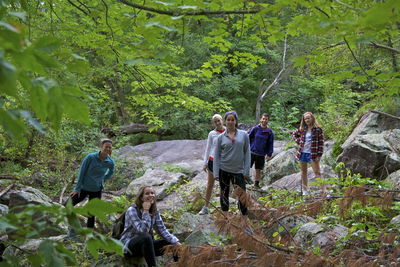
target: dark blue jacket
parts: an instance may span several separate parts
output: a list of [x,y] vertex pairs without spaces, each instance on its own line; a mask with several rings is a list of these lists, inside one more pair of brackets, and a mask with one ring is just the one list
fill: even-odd
[[251,153],[258,155],[264,156],[267,155],[270,157],[272,156],[273,152],[274,135],[273,131],[269,128],[268,127],[264,129],[260,126],[262,125],[257,125],[252,128],[249,132],[250,146]]

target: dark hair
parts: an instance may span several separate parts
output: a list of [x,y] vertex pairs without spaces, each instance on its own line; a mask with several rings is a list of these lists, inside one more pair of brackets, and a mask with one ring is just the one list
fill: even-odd
[[110,139],[101,139],[100,144],[102,145],[106,143],[111,143],[112,145],[113,141]]
[[236,123],[235,122],[235,127],[238,127],[238,116],[236,112],[237,111],[229,111],[225,113],[224,117],[224,121],[226,121],[226,120],[229,115],[233,115],[235,119]]
[[267,113],[263,113],[260,118],[265,117],[263,116],[268,117],[269,120],[269,114]]
[[[152,186],[146,185],[140,188],[136,197],[135,202],[136,206],[140,209],[143,209],[143,202],[142,198],[144,194],[145,189],[148,188],[152,188]],[[157,211],[156,200],[157,197],[155,195],[155,200],[154,202],[151,206],[149,210],[149,213],[154,215]],[[155,194],[155,191],[154,192]]]

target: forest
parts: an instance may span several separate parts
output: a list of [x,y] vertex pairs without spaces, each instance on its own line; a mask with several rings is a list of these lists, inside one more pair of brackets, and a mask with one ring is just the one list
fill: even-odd
[[[313,112],[324,129],[325,139],[334,140],[333,155],[338,156],[341,151],[340,145],[346,140],[361,116],[371,110],[400,116],[400,6],[397,0],[164,0],[0,0],[0,181],[14,180],[22,184],[33,185],[32,174],[41,173],[50,178],[40,182],[40,189],[55,200],[76,175],[77,169],[84,156],[95,148],[100,138],[112,137],[114,149],[161,140],[205,139],[212,126],[210,120],[213,114],[234,110],[239,114],[239,122],[254,126],[262,113],[270,114],[270,126],[274,131],[277,140],[287,140],[298,126],[302,114],[307,111]],[[28,260],[32,266],[71,266],[82,260],[72,254],[73,249],[49,242],[41,246],[40,254],[33,254]],[[29,220],[29,215],[39,211],[53,213],[72,224],[76,222],[71,213],[87,214],[89,207],[76,211],[72,208],[30,207],[25,213],[0,221],[0,230],[23,228],[18,220]],[[89,251],[96,258],[99,247],[110,253],[119,253],[120,245],[108,237],[95,233],[84,233],[90,236]],[[102,214],[120,211],[113,206],[99,207],[94,202],[92,207]],[[25,231],[18,240],[27,240],[34,234]],[[124,131],[128,126],[137,126],[133,133]]]

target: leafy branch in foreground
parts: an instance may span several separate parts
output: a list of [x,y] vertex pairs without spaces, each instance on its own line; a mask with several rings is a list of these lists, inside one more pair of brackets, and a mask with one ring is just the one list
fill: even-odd
[[[48,237],[47,233],[54,231],[60,231],[60,226],[65,226],[70,225],[80,236],[84,240],[86,240],[85,246],[90,255],[96,259],[99,257],[99,251],[102,251],[122,255],[122,245],[119,241],[86,228],[81,228],[77,215],[95,215],[102,223],[109,224],[107,216],[109,214],[121,211],[122,210],[107,202],[95,198],[83,207],[72,207],[71,202],[64,207],[60,205],[29,205],[21,211],[8,213],[0,218],[0,231],[5,231],[8,236],[8,241],[4,245],[12,246],[24,254],[21,258],[18,252],[14,255],[6,255],[4,258],[5,262],[2,262],[2,266],[23,266],[27,262],[33,266],[75,266],[79,265],[77,260],[78,255],[68,248],[62,240]],[[37,250],[30,251],[20,248],[28,241],[37,239],[40,244]]]

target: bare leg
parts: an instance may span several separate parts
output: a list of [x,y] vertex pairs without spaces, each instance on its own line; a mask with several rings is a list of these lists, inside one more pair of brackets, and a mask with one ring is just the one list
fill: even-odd
[[[322,178],[321,175],[320,166],[319,162],[320,162],[319,158],[317,159],[316,160],[311,162],[311,166],[313,170],[314,174],[316,178]],[[324,183],[321,187],[322,191],[322,193],[326,193],[327,191],[326,185]]]
[[307,163],[301,162],[300,161],[301,172],[302,188],[303,193],[304,191],[308,191],[308,185],[307,168]]
[[210,200],[214,184],[215,179],[214,178],[213,174],[209,171],[208,172],[208,181],[206,190],[205,199],[205,206],[208,207],[209,205]]

